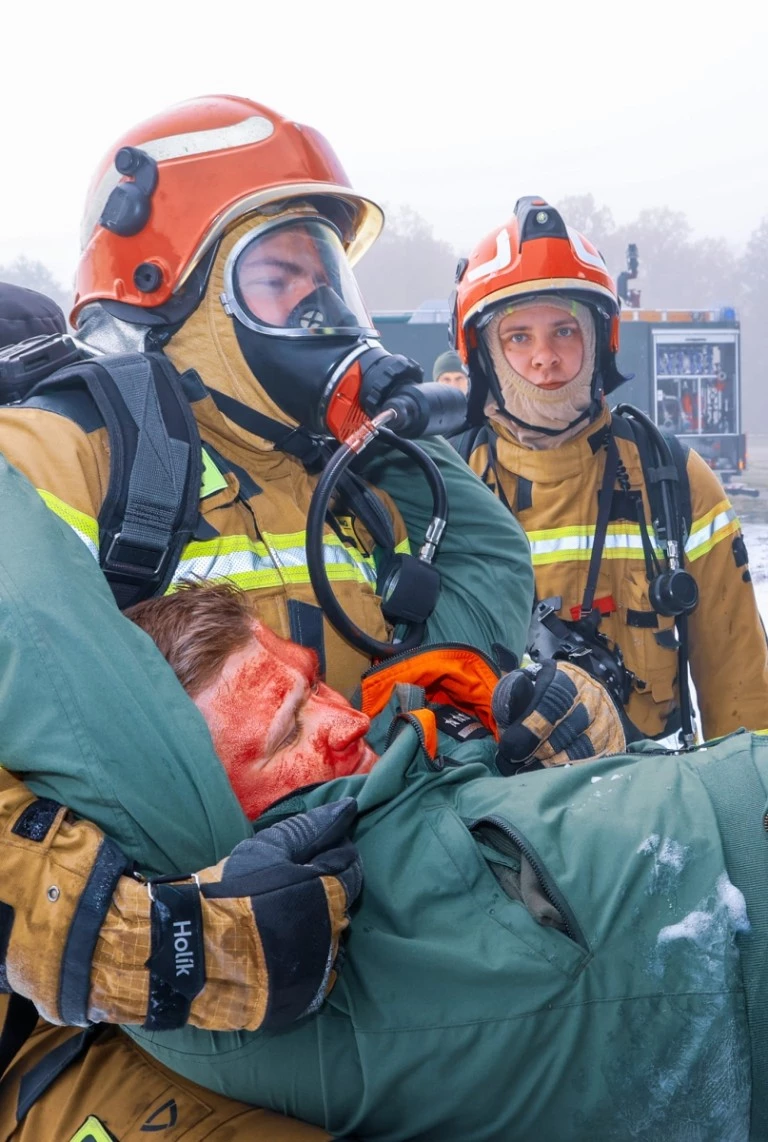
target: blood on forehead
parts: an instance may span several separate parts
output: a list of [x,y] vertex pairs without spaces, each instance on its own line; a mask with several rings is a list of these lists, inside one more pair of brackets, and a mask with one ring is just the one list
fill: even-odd
[[219,680],[195,699],[208,722],[217,751],[235,785],[242,770],[264,761],[290,729],[297,711],[304,704],[317,672],[317,660],[312,652],[280,638],[257,622],[253,624],[253,637],[245,647],[230,656]]
[[314,651],[282,638],[266,627],[257,623],[255,627],[255,634],[267,654],[271,654],[278,658],[283,664],[299,671],[309,684],[313,685],[318,679],[319,673],[319,665],[317,656]]

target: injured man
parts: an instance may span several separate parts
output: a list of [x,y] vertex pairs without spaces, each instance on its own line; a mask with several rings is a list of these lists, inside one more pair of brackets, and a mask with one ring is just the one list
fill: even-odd
[[[140,633],[109,607],[108,592],[64,534],[55,536],[60,567],[79,577],[65,600],[77,645],[60,646],[61,610],[35,618],[40,535],[56,522],[1,471],[0,522],[7,527],[10,491],[20,499],[24,528],[37,532],[23,576],[14,553],[0,553],[0,645],[6,656],[0,700],[9,762],[38,794],[53,797],[92,819],[144,869],[179,873],[217,859],[243,836],[242,814],[220,785],[209,743],[200,738],[196,763],[189,729],[202,712],[224,772],[260,837],[308,810],[347,813],[356,801],[352,836],[362,859],[364,886],[352,908],[339,979],[320,1009],[272,1031],[258,1018],[238,1023],[226,1010],[175,1030],[154,1029],[146,999],[152,983],[137,972],[127,1033],[162,1066],[220,1094],[315,1124],[337,1138],[474,1142],[652,1139],[723,1142],[768,1138],[765,983],[768,951],[768,845],[765,827],[768,739],[743,732],[681,756],[642,742],[634,753],[500,777],[491,698],[500,673],[469,647],[431,647],[373,668],[363,680],[359,712],[317,680],[312,655],[266,631],[226,588],[195,587],[138,608],[133,618],[150,633],[194,701],[186,704],[171,671],[156,668]],[[147,893],[173,923],[208,884],[225,880],[227,861],[192,881],[156,885]],[[246,942],[228,960],[234,987],[258,956],[257,941]],[[155,751],[157,709],[188,752]],[[64,736],[39,704],[69,711]],[[129,723],[120,717],[109,683],[131,701]],[[25,690],[29,718],[6,717]],[[223,1137],[295,1137],[274,1132],[219,1135]],[[24,632],[29,642],[16,653],[8,642]],[[40,664],[53,654],[57,675]],[[118,640],[105,659],[103,638]],[[110,934],[102,927],[94,956]],[[96,684],[99,663],[109,675]]]

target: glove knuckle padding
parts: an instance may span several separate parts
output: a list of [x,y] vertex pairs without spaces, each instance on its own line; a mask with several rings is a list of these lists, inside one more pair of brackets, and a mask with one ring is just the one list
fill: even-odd
[[[535,760],[546,766],[571,763],[622,751],[627,743],[619,711],[610,693],[586,671],[572,662],[544,661],[535,677],[532,695],[527,705],[503,731],[499,744],[500,766],[503,770],[505,761],[518,766]],[[515,680],[502,680],[511,696],[523,686],[515,687]]]
[[552,759],[549,764],[584,761],[593,758],[622,752],[626,747],[626,738],[619,710],[613,698],[607,689],[584,669],[570,662],[558,664],[558,673],[567,675],[572,684],[576,695],[573,708],[548,738],[553,751]]
[[[204,900],[212,905],[234,897],[250,899],[250,923],[259,942],[268,987],[262,1025],[276,1029],[317,1008],[326,994],[342,931],[347,926],[346,909],[358,894],[362,881],[357,850],[345,836],[356,814],[356,804],[352,798],[297,817],[290,818],[241,843],[219,867],[220,880],[208,880],[200,887]],[[302,928],[297,940],[296,923]]]

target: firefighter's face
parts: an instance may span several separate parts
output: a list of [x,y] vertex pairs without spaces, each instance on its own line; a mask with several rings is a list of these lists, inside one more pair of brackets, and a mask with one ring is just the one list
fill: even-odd
[[503,353],[510,366],[523,378],[544,391],[552,391],[563,387],[576,377],[582,366],[584,350],[581,330],[575,317],[558,307],[542,304],[522,308],[506,315],[499,324],[498,333]]
[[454,372],[444,372],[436,379],[441,383],[457,389],[466,394],[468,389],[468,377],[461,371]]
[[296,306],[319,286],[327,283],[327,274],[315,242],[303,226],[285,228],[257,240],[242,255],[238,264],[238,281],[244,302],[253,315],[262,322],[272,326],[284,327]]
[[228,658],[218,677],[193,699],[207,722],[216,751],[243,809],[252,821],[278,799],[300,788],[355,773],[368,773],[377,758],[363,738],[369,727],[369,718],[352,707],[344,698],[317,679],[317,659],[312,652],[282,639],[254,620],[252,640]]

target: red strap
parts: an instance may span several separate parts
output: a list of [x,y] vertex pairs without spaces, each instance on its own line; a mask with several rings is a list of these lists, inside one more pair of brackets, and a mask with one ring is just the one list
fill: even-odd
[[[617,606],[611,594],[604,597],[593,600],[593,609],[597,609],[604,618],[617,611]],[[577,605],[570,608],[571,620],[578,621],[581,617],[581,606]]]

